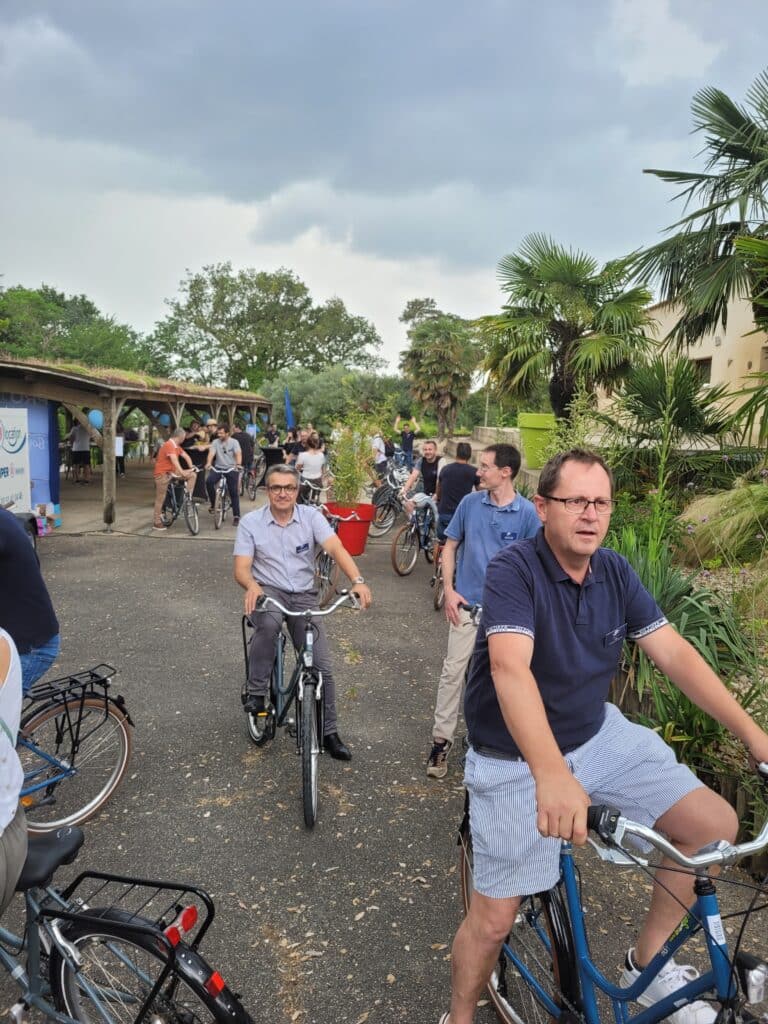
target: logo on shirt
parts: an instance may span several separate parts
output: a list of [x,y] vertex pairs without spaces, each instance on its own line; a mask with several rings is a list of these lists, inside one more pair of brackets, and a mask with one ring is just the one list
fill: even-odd
[[309,550],[309,542],[296,546],[296,553],[299,554],[303,553]]
[[518,538],[518,533],[515,531],[501,531],[501,537],[503,541],[512,542]]

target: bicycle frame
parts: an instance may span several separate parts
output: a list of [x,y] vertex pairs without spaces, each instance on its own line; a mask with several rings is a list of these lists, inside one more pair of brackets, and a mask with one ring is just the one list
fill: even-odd
[[[560,869],[572,931],[580,990],[575,996],[580,1002],[586,1024],[602,1024],[596,997],[599,991],[611,999],[615,1020],[621,1024],[656,1024],[679,1008],[683,999],[689,1003],[708,991],[714,991],[718,1000],[725,1004],[737,994],[730,955],[725,938],[715,887],[708,875],[698,878],[696,902],[676,930],[631,986],[624,988],[610,982],[591,959],[578,883],[571,844],[565,842],[561,848]],[[711,968],[694,980],[679,988],[669,996],[636,1014],[629,1014],[629,1006],[689,938],[700,929],[704,932]],[[555,1003],[511,949],[505,945],[505,953],[550,1015],[557,1018],[567,1011]],[[537,929],[544,945],[548,945],[548,940],[542,930]]]

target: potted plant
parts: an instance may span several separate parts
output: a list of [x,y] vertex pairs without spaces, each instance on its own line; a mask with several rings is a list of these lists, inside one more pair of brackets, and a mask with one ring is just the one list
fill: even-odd
[[345,548],[353,555],[363,554],[370,524],[375,515],[375,506],[368,502],[360,501],[366,484],[370,481],[373,473],[373,459],[371,438],[376,429],[360,416],[343,426],[339,426],[332,432],[330,463],[333,501],[326,503],[330,513],[344,517],[356,513],[357,519],[340,523],[338,533]]

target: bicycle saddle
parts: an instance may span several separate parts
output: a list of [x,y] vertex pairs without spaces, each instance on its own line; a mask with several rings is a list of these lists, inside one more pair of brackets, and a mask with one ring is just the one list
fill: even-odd
[[44,887],[59,867],[73,862],[84,840],[84,832],[78,827],[63,827],[54,832],[42,835],[29,837],[27,856],[22,871],[15,888],[18,893],[28,889]]

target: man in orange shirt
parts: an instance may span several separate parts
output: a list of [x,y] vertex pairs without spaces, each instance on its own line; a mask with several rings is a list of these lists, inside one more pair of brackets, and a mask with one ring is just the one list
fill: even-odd
[[[180,446],[180,441],[186,437],[186,431],[182,428],[177,428],[159,450],[156,459],[154,470],[155,494],[153,530],[165,530],[161,517],[162,510],[169,482],[174,477],[179,477],[185,479],[187,488],[191,491],[194,485],[195,470],[192,461],[187,453]],[[184,460],[190,468],[183,469],[179,460]]]

